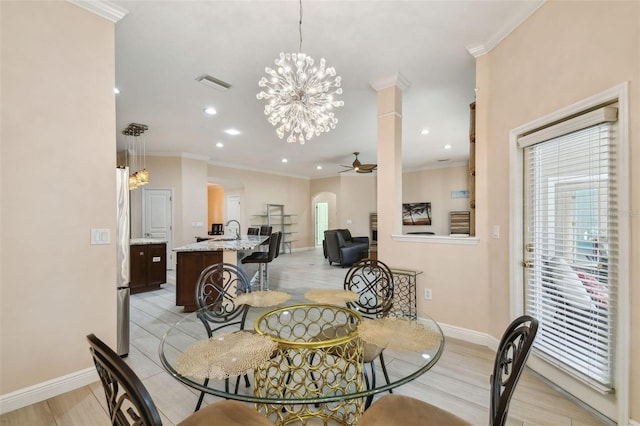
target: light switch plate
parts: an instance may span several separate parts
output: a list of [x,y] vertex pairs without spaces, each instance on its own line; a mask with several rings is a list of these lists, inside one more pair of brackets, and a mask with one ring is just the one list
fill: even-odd
[[91,245],[103,245],[110,244],[110,229],[91,228]]

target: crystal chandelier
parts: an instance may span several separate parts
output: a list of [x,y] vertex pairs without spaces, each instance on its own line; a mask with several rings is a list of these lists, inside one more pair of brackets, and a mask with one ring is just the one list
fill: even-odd
[[264,99],[268,101],[263,110],[270,123],[275,126],[277,135],[282,140],[287,133],[287,142],[304,144],[308,140],[323,133],[335,128],[338,121],[333,112],[333,108],[343,106],[344,102],[335,99],[333,96],[342,94],[341,83],[341,77],[337,76],[334,67],[326,67],[325,59],[321,57],[319,66],[315,66],[315,61],[302,52],[302,1],[300,0],[300,10],[299,33],[300,40],[299,53],[281,53],[275,61],[276,70],[266,66],[265,71],[269,77],[262,77],[258,84],[264,89],[257,94],[258,99]]

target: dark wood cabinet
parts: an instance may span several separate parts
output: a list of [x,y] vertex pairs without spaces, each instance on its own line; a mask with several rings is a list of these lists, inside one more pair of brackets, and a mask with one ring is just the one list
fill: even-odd
[[186,251],[177,253],[176,290],[176,306],[184,306],[185,312],[191,312],[197,309],[197,305],[195,297],[196,285],[201,272],[208,266],[217,263],[223,262],[223,251]]
[[152,244],[130,245],[130,293],[133,294],[159,289],[161,284],[166,282],[166,243],[156,243]]

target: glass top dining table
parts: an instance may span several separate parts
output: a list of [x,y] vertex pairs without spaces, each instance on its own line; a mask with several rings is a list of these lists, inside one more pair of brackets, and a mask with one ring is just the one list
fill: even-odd
[[[159,346],[159,354],[162,365],[175,378],[186,385],[206,393],[229,399],[262,404],[322,404],[348,400],[360,399],[396,388],[413,380],[425,373],[436,364],[444,349],[444,338],[441,327],[431,318],[423,314],[418,322],[431,336],[431,342],[427,348],[405,348],[398,350],[386,346],[384,354],[390,380],[388,384],[380,374],[373,386],[356,386],[346,387],[338,392],[317,390],[310,395],[305,396],[277,393],[259,392],[252,388],[258,375],[252,370],[247,372],[251,386],[247,388],[241,383],[239,389],[235,392],[236,376],[230,376],[231,386],[222,378],[213,377],[205,381],[201,375],[191,375],[178,367],[179,359],[188,351],[193,350],[194,345],[210,340],[203,324],[196,311],[189,314],[168,329]],[[310,303],[308,301],[302,304],[288,302],[275,307],[249,307],[245,330],[250,331],[255,335],[261,334],[271,337],[268,332],[254,332],[254,327],[260,328],[260,321],[277,313],[281,317],[292,312],[297,307],[303,306],[306,310],[318,308],[350,312],[345,306]],[[234,361],[234,349],[223,345],[227,357]],[[217,333],[225,333],[236,331],[238,327],[224,330]],[[282,340],[274,337],[276,344],[282,347]],[[283,362],[291,363],[292,359],[285,355]],[[300,322],[305,322],[309,318],[305,316]],[[363,319],[355,312],[354,316]],[[354,332],[357,336],[358,331],[354,327]],[[214,333],[212,340],[217,339]],[[271,361],[275,358],[272,354]]]

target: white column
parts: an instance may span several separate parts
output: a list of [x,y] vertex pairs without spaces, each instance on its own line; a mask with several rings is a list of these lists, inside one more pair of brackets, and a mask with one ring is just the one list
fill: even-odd
[[409,87],[409,81],[399,73],[393,76],[370,83],[371,87],[378,92],[377,115],[377,196],[378,230],[378,258],[384,261],[385,257],[385,251],[389,249],[392,234],[402,234],[402,91]]

